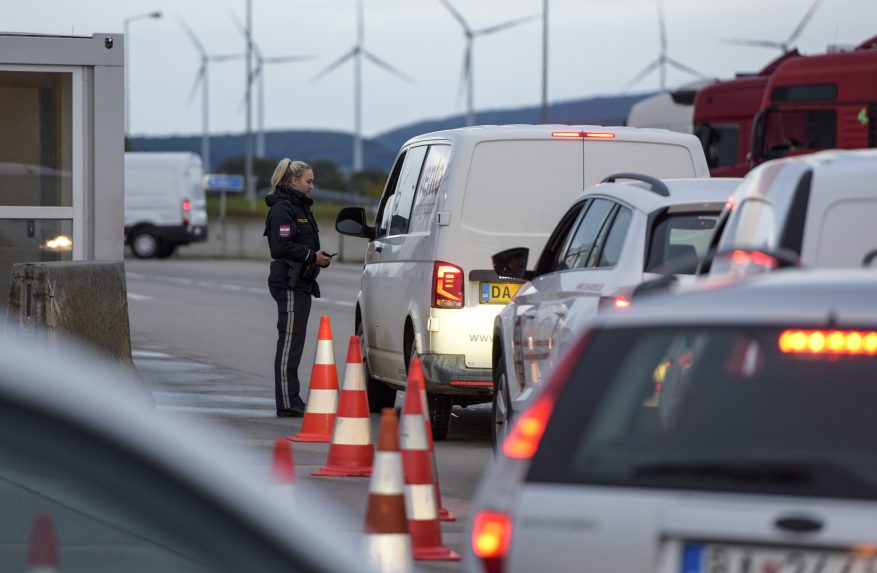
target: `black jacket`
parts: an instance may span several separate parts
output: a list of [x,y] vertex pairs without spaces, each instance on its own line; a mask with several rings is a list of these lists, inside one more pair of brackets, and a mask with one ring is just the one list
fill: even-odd
[[289,269],[299,267],[294,263],[303,263],[302,267],[309,265],[316,265],[315,254],[320,248],[317,224],[310,208],[314,201],[303,193],[291,189],[278,187],[273,193],[266,196],[265,201],[269,207],[264,234],[268,239],[272,260],[268,284],[278,288],[286,288],[319,296],[319,289],[315,280],[292,277],[295,284],[290,284]]

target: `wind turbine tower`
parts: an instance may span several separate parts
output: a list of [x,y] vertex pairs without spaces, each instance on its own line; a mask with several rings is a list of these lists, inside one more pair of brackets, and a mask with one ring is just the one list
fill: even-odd
[[473,87],[474,81],[472,57],[473,42],[476,37],[492,34],[539,18],[537,15],[519,18],[478,30],[473,30],[462,16],[448,0],[439,0],[460,24],[466,40],[460,88],[465,84],[467,91],[467,126],[474,125],[474,102]]
[[351,50],[343,55],[312,78],[311,82],[318,81],[352,58],[354,69],[354,127],[353,150],[353,171],[357,172],[363,169],[362,133],[362,56],[376,65],[404,80],[413,84],[414,80],[405,74],[370,52],[363,46],[364,38],[363,5],[362,0],[357,0],[357,26],[356,43]]

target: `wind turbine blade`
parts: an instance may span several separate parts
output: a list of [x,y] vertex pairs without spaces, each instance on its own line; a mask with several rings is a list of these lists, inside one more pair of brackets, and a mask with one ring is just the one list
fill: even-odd
[[524,17],[502,23],[473,32],[473,35],[486,35],[519,25],[532,21],[541,19],[541,16],[537,15],[532,15],[530,16]]
[[247,31],[245,26],[233,10],[228,11],[230,17],[238,30],[245,39],[248,37]]
[[696,76],[700,78],[704,78],[705,76],[699,72],[667,56],[666,61],[667,63],[676,68],[689,74]]
[[223,62],[237,60],[245,59],[247,54],[223,54],[221,55],[208,56],[207,59],[212,62]]
[[361,47],[364,41],[364,15],[363,4],[362,0],[357,0],[357,46]]
[[262,58],[262,61],[267,64],[272,63],[283,63],[303,61],[319,59],[314,55],[299,55],[297,56],[282,56],[266,57]]
[[667,39],[665,19],[663,11],[663,5],[661,0],[658,0],[659,34],[660,32],[660,53],[665,55],[667,52]]
[[207,60],[202,58],[202,63],[197,72],[187,103],[187,105],[191,105],[192,100],[193,100],[199,86],[203,79],[206,70]]
[[206,56],[206,51],[201,43],[198,39],[194,32],[186,22],[182,18],[178,16],[178,19],[186,34],[190,39],[195,46],[198,51],[202,56]]
[[325,68],[320,72],[311,78],[310,82],[312,83],[317,81],[333,71],[355,55],[357,50],[354,48],[348,52],[343,55],[334,62]]
[[810,8],[799,23],[798,25],[786,41],[785,44],[787,46],[795,41],[809,21],[820,4],[822,0],[815,0]]
[[448,0],[439,0],[460,24],[468,35],[470,29],[467,23],[460,13],[450,3]]
[[378,66],[395,75],[401,79],[412,84],[416,84],[415,80],[376,56],[368,51],[363,49],[362,54],[373,63]]
[[635,84],[651,72],[659,67],[661,63],[662,59],[660,58],[655,60],[651,63],[646,66],[643,70],[632,79],[625,84],[622,89],[623,91]]
[[783,50],[783,45],[777,42],[766,40],[737,39],[722,39],[721,41],[728,44],[752,46],[753,47],[761,47],[774,48]]

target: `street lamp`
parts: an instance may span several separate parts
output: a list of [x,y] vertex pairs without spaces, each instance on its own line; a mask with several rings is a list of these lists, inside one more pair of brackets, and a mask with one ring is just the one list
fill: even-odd
[[162,17],[162,11],[153,11],[148,13],[128,17],[124,19],[123,23],[124,41],[125,45],[124,54],[124,73],[125,107],[125,136],[129,134],[130,125],[129,98],[129,23],[133,21],[148,19],[158,19]]

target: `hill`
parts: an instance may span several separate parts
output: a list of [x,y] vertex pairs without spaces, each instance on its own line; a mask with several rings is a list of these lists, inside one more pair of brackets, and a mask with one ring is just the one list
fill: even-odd
[[[352,135],[345,132],[317,130],[266,131],[266,157],[273,158],[289,157],[308,161],[325,160],[332,161],[343,170],[349,171],[352,164]],[[623,125],[630,106],[653,93],[633,95],[607,96],[552,103],[549,107],[548,119],[550,123],[571,124]],[[446,118],[427,120],[403,126],[363,140],[364,167],[388,171],[400,146],[409,138],[419,134],[465,126],[465,115],[457,115]],[[134,137],[130,139],[131,149],[138,151],[189,151],[201,153],[201,136]],[[487,111],[476,113],[476,123],[487,125],[540,123],[541,110],[538,106]],[[243,134],[222,134],[211,136],[211,163],[214,168],[230,158],[244,156],[245,150]]]

